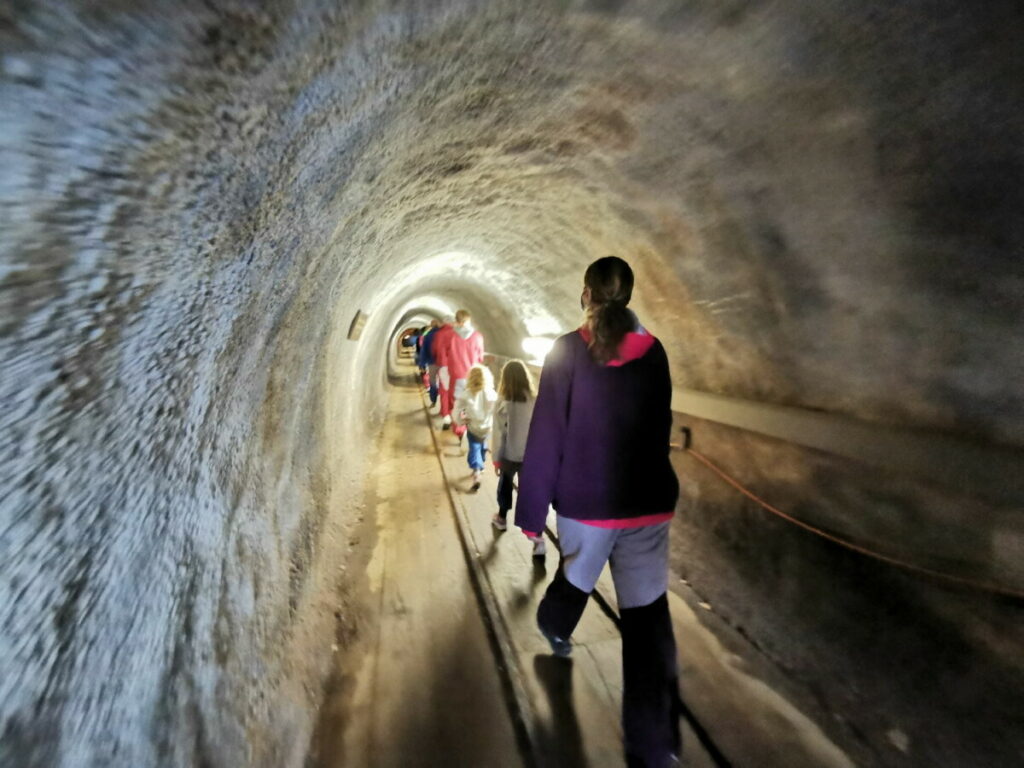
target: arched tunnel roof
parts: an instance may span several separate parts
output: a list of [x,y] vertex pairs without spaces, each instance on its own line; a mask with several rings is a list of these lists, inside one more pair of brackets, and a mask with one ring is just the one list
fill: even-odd
[[[347,521],[386,390],[386,343],[400,325],[468,307],[494,353],[522,356],[522,339],[576,328],[583,270],[597,256],[619,254],[636,270],[635,310],[668,351],[674,386],[1019,448],[1024,444],[1022,198],[1020,10],[1016,3],[846,2],[484,2],[422,3],[61,2],[10,7],[0,23],[0,309],[4,592],[0,710],[6,733],[44,765],[77,748],[100,759],[102,722],[122,723],[115,741],[128,765],[184,760],[165,734],[152,741],[148,723],[190,699],[207,714],[223,704],[222,755],[229,765],[245,750],[244,724],[270,717],[248,712],[250,670],[264,664],[293,692],[318,683],[320,669],[288,673],[285,660],[305,647],[295,624],[318,621],[327,535]],[[740,442],[731,449],[749,459],[749,476],[823,492],[804,458]],[[921,518],[939,547],[955,504],[930,497]],[[1004,564],[1020,549],[994,533],[976,544]],[[871,507],[874,526],[886,513],[862,488],[843,502]],[[112,626],[126,640],[118,652],[94,650]],[[108,689],[115,669],[139,691],[137,696]],[[224,649],[239,627],[258,627],[244,647]],[[225,688],[215,695],[200,690],[215,666]],[[1009,510],[985,507],[984,526],[1011,519]],[[359,340],[346,338],[356,310],[367,315]],[[266,743],[287,743],[290,724],[276,723]],[[25,714],[34,704],[50,719],[44,728]],[[195,632],[195,647],[170,637]]]
[[[851,11],[840,4],[704,7],[667,4],[608,13],[591,8],[454,4],[429,15],[298,6],[292,15],[231,5],[147,23],[151,14],[108,10],[99,21],[69,5],[67,21],[124,39],[114,51],[83,42],[77,70],[50,60],[41,44],[53,19],[40,8],[6,34],[7,100],[32,107],[11,116],[11,139],[49,141],[54,151],[9,152],[4,198],[11,253],[27,254],[7,267],[9,282],[83,270],[97,293],[113,293],[112,310],[157,286],[230,277],[239,306],[272,282],[276,308],[307,292],[320,308],[387,302],[396,286],[413,291],[416,279],[479,285],[479,313],[497,296],[507,305],[553,314],[563,330],[572,327],[581,269],[597,255],[614,252],[637,263],[638,306],[651,328],[669,336],[677,381],[701,389],[845,412],[870,419],[970,430],[1011,443],[1021,441],[1021,407],[1003,362],[1017,335],[1011,308],[1020,282],[1015,187],[1004,183],[1021,160],[1002,139],[1018,127],[1016,83],[997,57],[999,38],[984,40],[992,55],[960,58],[936,55],[977,41],[994,10],[918,29],[912,12]],[[10,308],[12,325],[54,296],[40,291]],[[49,190],[45,203],[31,192],[45,171]],[[138,270],[130,243],[151,243]],[[427,261],[452,252],[464,254],[445,268]],[[132,287],[116,279],[132,265]],[[978,281],[979,269],[1004,279]]]

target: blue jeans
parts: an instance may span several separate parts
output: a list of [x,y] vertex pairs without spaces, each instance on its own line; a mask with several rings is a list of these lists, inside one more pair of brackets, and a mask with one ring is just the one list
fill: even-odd
[[479,438],[471,432],[467,431],[466,435],[468,442],[468,450],[467,461],[471,469],[478,471],[483,470],[487,448],[487,443],[486,438]]

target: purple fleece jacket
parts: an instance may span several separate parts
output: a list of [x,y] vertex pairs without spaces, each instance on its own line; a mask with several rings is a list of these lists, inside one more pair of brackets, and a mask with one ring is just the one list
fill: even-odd
[[563,516],[580,520],[602,520],[631,518],[674,511],[680,488],[669,458],[671,424],[671,383],[666,354],[660,342],[649,336],[640,357],[619,359],[606,366],[595,363],[579,330],[558,338],[544,364],[519,481],[519,492],[515,515],[516,525],[528,533],[542,532],[550,504]]

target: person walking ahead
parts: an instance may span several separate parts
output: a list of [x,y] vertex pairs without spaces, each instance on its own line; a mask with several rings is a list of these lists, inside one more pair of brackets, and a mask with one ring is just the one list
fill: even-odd
[[494,411],[498,397],[493,387],[490,371],[482,365],[474,365],[467,372],[465,386],[456,402],[453,413],[457,423],[467,429],[469,446],[467,456],[467,461],[473,473],[471,490],[475,492],[479,490],[482,471],[485,463],[487,450],[487,441],[492,428]]
[[[482,362],[484,354],[484,337],[472,325],[470,311],[461,308],[455,315],[455,322],[450,331],[440,336],[435,340],[433,348],[439,370],[438,374],[441,385],[441,413],[443,417],[443,429],[451,428],[451,413],[455,400],[459,398],[466,384],[466,377],[471,367]],[[455,433],[461,438],[464,428],[456,424]]]
[[[496,438],[494,442],[493,459],[495,470],[499,477],[497,492],[498,513],[492,518],[493,527],[502,531],[507,528],[507,515],[512,507],[513,486],[515,478],[521,467],[535,401],[532,383],[529,372],[522,360],[514,359],[507,362],[502,369],[498,390],[499,399],[494,418]],[[544,555],[542,546],[539,554]]]
[[559,568],[539,607],[536,621],[556,655],[570,655],[572,635],[605,563],[609,562],[620,608],[624,683],[622,716],[627,766],[652,768],[676,765],[680,747],[676,651],[667,599],[669,527],[680,489],[669,458],[671,423],[671,383],[667,358],[661,343],[647,332],[628,308],[633,286],[633,272],[624,260],[611,256],[596,260],[586,271],[581,299],[586,319],[578,330],[558,338],[545,361],[520,476],[515,522],[531,539],[541,536],[550,504],[555,507],[562,554]]
[[444,418],[444,429],[450,429],[451,419],[450,412],[455,399],[449,400],[448,393],[448,388],[451,382],[446,368],[442,371],[440,360],[440,350],[447,347],[450,337],[454,332],[454,316],[448,315],[444,319],[440,327],[432,334],[431,351],[434,361],[434,366],[436,371],[434,379],[438,389],[438,398],[439,412]]
[[433,348],[434,342],[441,324],[439,320],[435,319],[430,322],[430,327],[421,338],[421,343],[417,358],[417,364],[424,379],[424,386],[428,389],[431,407],[435,405],[438,397],[437,370]]

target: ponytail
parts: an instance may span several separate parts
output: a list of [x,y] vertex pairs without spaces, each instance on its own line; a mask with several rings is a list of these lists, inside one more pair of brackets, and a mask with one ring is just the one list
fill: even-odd
[[605,364],[616,357],[619,345],[627,333],[635,329],[635,319],[633,313],[622,303],[609,303],[593,307],[590,324],[592,337],[589,347],[591,354],[595,361],[601,364]]
[[589,350],[594,360],[601,364],[605,364],[616,357],[619,346],[626,334],[635,328],[635,317],[627,307],[630,300],[633,286],[633,273],[628,264],[618,257],[608,256],[596,261],[589,266],[584,277],[584,285],[590,289],[591,298],[587,313],[591,335]]

